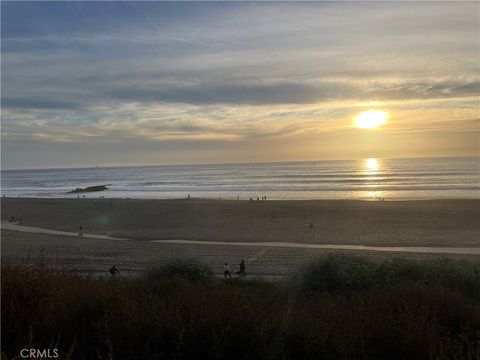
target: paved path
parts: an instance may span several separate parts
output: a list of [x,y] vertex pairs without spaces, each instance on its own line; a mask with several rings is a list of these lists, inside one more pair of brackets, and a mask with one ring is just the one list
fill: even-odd
[[388,252],[408,252],[421,253],[444,254],[457,254],[480,255],[480,248],[474,247],[401,247],[386,247],[372,246],[350,245],[339,245],[317,244],[307,244],[283,242],[227,242],[205,241],[181,240],[154,240],[150,242],[163,243],[188,244],[223,245],[238,246],[247,246],[251,247],[255,246],[264,247],[274,247],[293,248],[314,249],[337,250],[379,251]]
[[[19,225],[19,223],[1,222],[1,228],[3,229],[17,231],[32,233],[41,234],[60,235],[65,236],[69,236],[80,237],[79,233],[60,231],[29,226]],[[81,237],[94,239],[113,240],[128,240],[126,239],[111,237],[106,235],[92,234],[82,233]]]
[[[181,240],[178,239],[174,240],[152,240],[151,243],[177,244],[200,245],[244,246],[253,247],[274,248],[292,248],[313,249],[336,250],[371,251],[390,252],[428,253],[432,254],[455,254],[480,255],[480,248],[476,247],[417,247],[413,246],[409,247],[388,247],[372,246],[350,245],[309,244],[282,242],[225,242],[211,241]],[[1,222],[1,228],[8,230],[18,231],[32,233],[80,237],[78,233],[53,230],[21,225],[17,223]],[[84,238],[110,240],[129,240],[121,238],[111,237],[107,235],[89,234],[86,233],[81,236]]]

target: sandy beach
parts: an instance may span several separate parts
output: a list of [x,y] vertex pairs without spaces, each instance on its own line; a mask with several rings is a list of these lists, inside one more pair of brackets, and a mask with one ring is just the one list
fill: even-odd
[[192,199],[188,200],[78,199],[40,199],[2,198],[2,220],[6,222],[12,215],[17,219],[22,218],[24,225],[64,231],[77,232],[80,225],[85,232],[135,240],[168,240],[172,239],[214,241],[257,242],[292,242],[312,244],[337,244],[383,246],[480,246],[480,200],[381,201],[265,201],[261,202]]
[[[106,199],[23,199],[3,198],[2,203],[2,222],[7,222],[10,217],[22,218],[22,225],[31,229],[35,227],[53,230],[54,234],[30,233],[2,228],[2,261],[9,263],[29,263],[43,257],[58,268],[89,273],[101,273],[115,263],[123,272],[136,273],[149,266],[161,264],[178,257],[191,257],[210,263],[220,274],[223,261],[235,264],[242,258],[246,259],[251,273],[262,276],[290,276],[308,260],[333,252],[338,252],[378,257],[397,256],[403,254],[396,252],[342,250],[294,247],[264,246],[259,243],[298,243],[308,245],[351,245],[393,247],[465,247],[467,254],[438,254],[404,253],[408,256],[423,257],[475,257],[474,253],[480,245],[480,200],[468,200],[388,202],[336,201],[266,201],[262,202],[199,200],[134,200]],[[67,236],[67,232],[78,233],[78,226],[96,238]],[[255,246],[238,246],[240,242],[256,243]],[[183,243],[163,242],[158,240],[183,240]],[[104,235],[127,240],[107,239]],[[472,255],[468,255],[468,248],[472,248]]]

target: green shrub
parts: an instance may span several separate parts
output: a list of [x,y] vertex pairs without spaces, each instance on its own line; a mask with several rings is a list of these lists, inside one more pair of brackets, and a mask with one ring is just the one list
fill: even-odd
[[213,271],[209,265],[203,263],[193,259],[178,259],[161,266],[151,268],[146,271],[145,276],[147,280],[153,281],[169,279],[181,279],[191,283],[202,281],[210,281],[213,277]]
[[331,292],[349,292],[364,289],[374,286],[374,282],[375,264],[363,258],[341,255],[329,255],[325,257],[312,262],[302,269],[295,279],[303,292],[320,292],[324,291]]
[[375,277],[375,284],[379,286],[388,286],[397,284],[403,282],[411,283],[412,282],[423,282],[426,271],[429,266],[428,262],[420,263],[414,260],[402,257],[398,257],[384,261],[376,266],[374,277]]
[[463,292],[480,301],[480,262],[443,259],[420,261],[403,257],[399,257],[378,262],[364,257],[340,255],[334,254],[314,261],[302,269],[294,279],[299,290],[306,293],[313,292],[347,293],[374,288],[380,288],[404,284],[425,284],[438,285]]
[[[392,359],[476,359],[478,350],[478,330],[480,326],[480,304],[461,290],[477,276],[478,264],[444,261],[414,263],[423,275],[417,283],[411,283],[417,271],[411,274],[404,267],[407,263],[397,261],[375,262],[358,258],[338,257],[316,261],[328,274],[330,288],[337,292],[339,288],[350,293],[315,292],[306,296],[295,291],[280,291],[284,284],[271,284],[251,281],[213,281],[207,285],[203,282],[173,281],[164,274],[154,282],[136,278],[105,279],[84,277],[52,271],[44,267],[16,267],[2,266],[1,288],[2,302],[2,359],[17,359],[21,348],[58,348],[62,359],[80,360],[89,359],[175,359],[179,360],[210,359],[254,360],[267,359]],[[337,282],[342,278],[349,280],[348,284],[362,290],[353,292]],[[401,278],[409,280],[390,285],[381,277],[386,275],[394,282]],[[464,284],[452,290],[440,281]],[[368,272],[376,281],[364,281]]]
[[245,290],[249,290],[254,291],[258,290],[260,291],[274,289],[274,284],[265,280],[259,279],[250,279],[232,278],[231,281],[226,282],[225,285],[229,287],[233,287],[238,288]]

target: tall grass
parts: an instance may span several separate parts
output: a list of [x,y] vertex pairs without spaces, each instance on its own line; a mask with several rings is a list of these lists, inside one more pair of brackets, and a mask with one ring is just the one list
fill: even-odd
[[267,285],[261,282],[229,281],[187,281],[178,275],[156,277],[152,282],[148,277],[140,279],[96,279],[58,273],[43,267],[2,267],[2,359],[14,359],[24,347],[60,349],[62,359],[473,359],[480,355],[480,308],[477,290],[478,263],[461,263],[446,261],[421,263],[393,260],[382,263],[372,263],[361,259],[340,257],[320,260],[299,275],[295,286]]

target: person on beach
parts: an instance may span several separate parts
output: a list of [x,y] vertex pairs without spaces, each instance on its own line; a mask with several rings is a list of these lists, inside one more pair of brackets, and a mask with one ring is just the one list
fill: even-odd
[[117,269],[115,265],[113,265],[109,270],[110,275],[113,277],[114,277],[118,274],[120,273],[118,269]]
[[246,275],[246,266],[245,261],[246,260],[242,259],[239,267],[239,275],[243,277],[247,276]]
[[79,234],[77,235],[82,236],[83,236],[83,227],[81,226],[79,226]]
[[224,265],[224,278],[228,278],[227,277],[231,279],[231,277],[229,265],[230,264],[226,263]]

